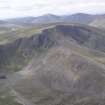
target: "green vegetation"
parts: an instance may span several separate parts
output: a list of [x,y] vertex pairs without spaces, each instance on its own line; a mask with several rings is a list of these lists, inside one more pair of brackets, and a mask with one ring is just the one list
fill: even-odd
[[0,105],[22,105],[19,103],[15,100],[15,96],[12,96],[9,90],[8,91],[6,90],[1,92],[0,90]]
[[12,42],[17,39],[20,38],[25,37],[29,37],[33,35],[34,34],[35,36],[35,33],[40,33],[41,31],[40,27],[39,29],[33,26],[34,27],[30,27],[26,28],[28,27],[22,28],[24,27],[16,29],[17,30],[13,31],[10,29],[11,30],[4,29],[4,32],[2,33],[0,33],[0,44],[4,44]]

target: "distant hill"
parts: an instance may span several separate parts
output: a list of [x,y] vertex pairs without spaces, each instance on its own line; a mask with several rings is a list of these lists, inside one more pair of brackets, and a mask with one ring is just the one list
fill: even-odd
[[44,24],[49,23],[58,22],[58,21],[60,17],[55,15],[49,14],[47,14],[42,16],[36,17],[26,17],[13,19],[6,20],[10,23],[23,25],[27,24],[25,25],[38,24]]
[[54,15],[50,14],[45,14],[47,15],[40,16],[36,18],[31,22],[34,23],[38,24],[39,22],[39,24],[42,23],[44,24],[49,23],[60,22],[61,21],[61,17],[59,16]]
[[42,16],[36,17],[27,17],[19,18],[6,20],[9,22],[15,24],[17,24],[30,25],[35,24],[33,25],[38,24],[45,24],[59,22],[64,22],[75,23],[84,24],[88,24],[92,22],[96,19],[101,17],[105,17],[105,15],[92,15],[88,14],[78,13],[79,14],[68,15],[62,16],[58,16],[51,14],[47,14]]
[[76,23],[87,24],[94,20],[95,16],[93,15],[86,14],[80,13],[76,14],[70,15],[69,16],[65,16],[63,17],[64,19],[63,18],[64,21]]

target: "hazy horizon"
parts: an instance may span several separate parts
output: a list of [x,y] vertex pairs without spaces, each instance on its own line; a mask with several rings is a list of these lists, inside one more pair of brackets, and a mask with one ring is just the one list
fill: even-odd
[[54,0],[0,0],[0,19],[4,19],[20,17],[25,17],[30,16],[35,17],[51,13],[49,14],[62,15],[66,15],[78,13],[96,14],[104,14],[105,12],[105,0],[87,0],[89,1],[83,0],[56,0],[58,1]]

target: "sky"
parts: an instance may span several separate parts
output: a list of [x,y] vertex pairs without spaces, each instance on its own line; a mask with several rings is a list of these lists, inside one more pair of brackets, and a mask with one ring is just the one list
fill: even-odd
[[60,15],[64,15],[78,13],[85,13],[96,14],[100,14],[105,13],[105,0],[0,0],[0,19],[11,18],[19,17],[32,16],[38,16],[50,13],[53,14]]

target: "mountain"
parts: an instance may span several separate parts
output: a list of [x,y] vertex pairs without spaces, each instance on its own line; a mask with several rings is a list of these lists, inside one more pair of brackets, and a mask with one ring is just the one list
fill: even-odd
[[69,22],[67,21],[75,23],[87,24],[93,21],[95,17],[94,15],[86,14],[80,13],[76,13],[78,14],[68,15],[70,16],[66,16],[62,17],[65,18],[62,20]]
[[86,105],[90,104],[91,105],[100,104],[104,105],[105,103],[104,99],[105,95],[105,68],[104,64],[99,61],[100,58],[104,58],[102,59],[105,60],[104,47],[101,49],[104,44],[105,36],[102,34],[100,34],[101,30],[97,30],[97,28],[93,28],[88,26],[71,24],[72,25],[58,25],[52,28],[44,30],[42,33],[35,37],[32,37],[28,39],[24,39],[19,42],[19,47],[21,52],[22,49],[25,54],[26,50],[30,55],[32,51],[32,49],[37,48],[35,51],[41,51],[39,57],[38,55],[33,56],[31,61],[20,71],[10,77],[10,82],[17,93],[18,92],[20,94],[32,104],[41,105],[47,105],[51,104],[56,105],[67,105],[71,104],[78,105],[84,104]]
[[84,56],[83,56],[77,52],[74,51],[69,48],[63,47],[57,47],[50,50],[49,50],[47,54],[43,57],[39,59],[37,57],[37,62],[34,57],[32,61],[27,67],[23,69],[23,71],[18,72],[18,80],[14,77],[12,77],[12,82],[13,86],[17,92],[19,92],[26,99],[34,104],[39,105],[47,105],[51,104],[56,105],[56,104],[61,105],[66,105],[70,104],[79,105],[83,104],[88,105],[95,105],[100,104],[104,105],[105,103],[105,88],[104,90],[105,84],[105,69],[99,64]]
[[[101,27],[102,23],[104,27],[104,22],[100,22],[98,21],[104,21],[105,15],[94,15],[79,13],[67,16],[59,16],[48,14],[42,16],[36,17],[27,17],[12,19],[1,21],[0,30],[0,105],[60,105],[105,105],[105,30]],[[95,23],[96,19],[99,23],[96,26],[94,25]]]
[[16,18],[5,20],[8,21],[10,23],[21,25],[23,25],[27,23],[28,24],[32,22],[30,21],[32,21],[36,18],[34,17],[24,17],[20,18]]
[[96,15],[94,15],[82,13],[79,13],[70,15],[59,16],[51,14],[46,14],[42,16],[36,17],[25,17],[21,18],[11,19],[5,20],[7,21],[9,21],[7,22],[11,24],[12,22],[12,24],[23,25],[23,26],[28,25],[35,25],[46,24],[59,22],[63,23],[61,22],[71,23],[86,24],[90,24],[94,23],[94,21],[98,19],[99,20],[101,21],[102,17],[104,20],[105,16],[104,14]]
[[0,21],[0,25],[6,24],[8,22],[1,20]]
[[[39,33],[32,34],[32,36],[20,38],[5,44],[0,45],[0,70],[1,78],[5,76],[5,79],[0,79],[0,92],[2,92],[0,97],[2,103],[9,100],[10,105],[14,105],[14,103],[17,105],[47,105],[51,104],[56,105],[70,105],[68,104],[79,105],[84,104],[86,105],[91,104],[89,105],[105,104],[105,66],[105,31],[97,28],[91,27],[87,25],[73,24],[57,24],[47,27],[47,29],[44,29]],[[8,96],[12,97],[10,100]],[[5,95],[4,99],[1,98]],[[3,104],[6,105],[6,103]]]
[[30,24],[28,25],[39,24],[43,24],[57,22],[60,18],[60,17],[55,15],[49,14],[47,14],[42,16],[36,17],[26,17],[13,19],[6,20],[9,22],[15,24],[21,24],[23,25],[28,24],[26,25]]
[[60,22],[61,17],[55,15],[49,14],[45,14],[47,15],[40,16],[36,18],[31,22],[36,24],[40,23],[38,24],[42,23],[45,24],[47,23],[45,22],[50,23]]

